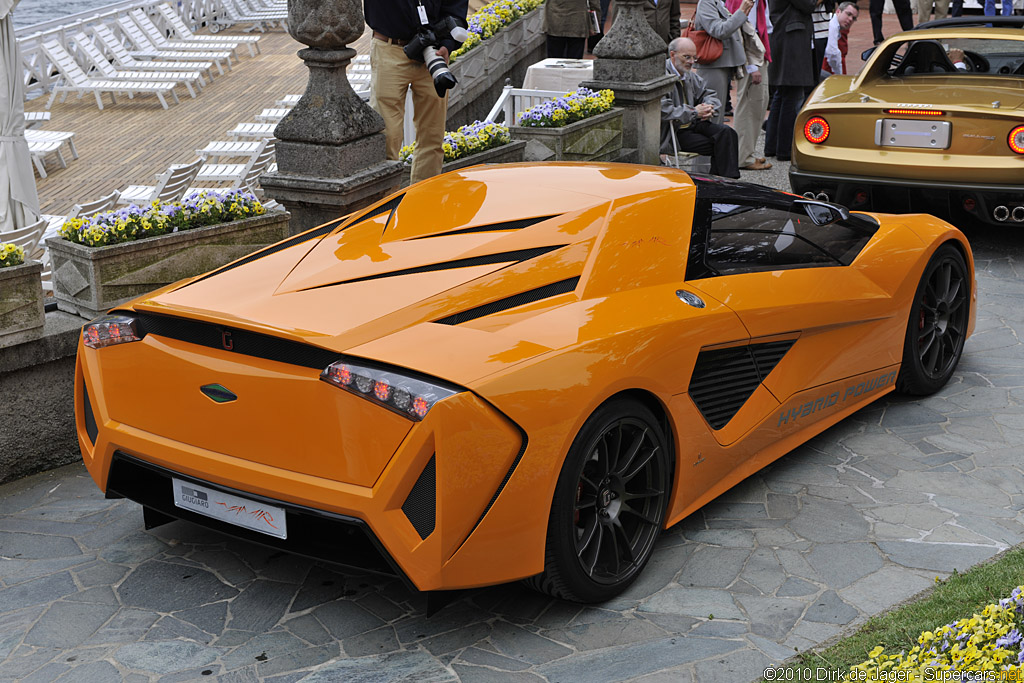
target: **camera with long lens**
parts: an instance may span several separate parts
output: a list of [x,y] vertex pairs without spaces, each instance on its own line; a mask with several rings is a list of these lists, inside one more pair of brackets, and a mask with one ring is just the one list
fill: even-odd
[[436,50],[441,47],[442,40],[449,37],[458,44],[462,44],[468,36],[468,32],[451,16],[445,16],[432,25],[423,25],[404,48],[404,52],[409,59],[424,62],[433,79],[436,92],[439,97],[445,97],[446,91],[457,85],[457,80],[448,67],[444,59],[437,54]]

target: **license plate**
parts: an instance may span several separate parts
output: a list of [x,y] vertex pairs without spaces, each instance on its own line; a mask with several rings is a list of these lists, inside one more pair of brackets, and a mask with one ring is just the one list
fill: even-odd
[[885,146],[919,148],[945,149],[949,147],[951,136],[951,123],[947,121],[913,120],[900,119],[878,119],[875,125],[875,145]]
[[236,496],[172,477],[174,502],[177,507],[201,514],[221,521],[282,539],[287,539],[286,518],[285,510],[279,507]]

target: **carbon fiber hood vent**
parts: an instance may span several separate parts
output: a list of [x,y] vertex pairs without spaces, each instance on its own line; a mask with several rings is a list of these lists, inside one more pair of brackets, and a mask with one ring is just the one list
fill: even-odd
[[494,301],[435,321],[436,323],[448,325],[456,325],[499,312],[574,291],[581,277],[576,276],[565,280]]
[[689,395],[701,413],[714,430],[721,429],[730,421],[794,344],[796,340],[787,340],[699,352],[690,383]]

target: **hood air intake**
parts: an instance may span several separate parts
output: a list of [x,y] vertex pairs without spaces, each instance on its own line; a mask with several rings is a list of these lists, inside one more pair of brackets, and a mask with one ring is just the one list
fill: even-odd
[[689,394],[695,405],[713,429],[721,429],[730,421],[779,362],[796,340],[784,340],[716,350],[702,351],[698,356],[689,387]]
[[431,235],[427,235],[414,238],[415,239],[425,239],[480,232],[488,232],[511,231],[523,229],[555,217],[556,216],[552,215],[512,221],[460,229]]
[[567,245],[555,245],[550,246],[506,252],[456,260],[376,274],[307,288],[305,291],[327,287],[412,274],[416,274],[484,265],[488,265],[508,262],[514,265],[532,259],[561,248]]
[[437,324],[456,325],[495,313],[574,291],[579,281],[579,276],[505,298],[464,311],[435,321]]

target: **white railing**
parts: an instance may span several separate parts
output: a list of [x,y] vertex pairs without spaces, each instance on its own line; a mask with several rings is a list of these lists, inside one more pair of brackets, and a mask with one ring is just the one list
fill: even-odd
[[[92,10],[62,17],[58,19],[42,22],[16,30],[23,63],[23,80],[27,98],[33,98],[52,89],[56,78],[56,69],[46,57],[41,48],[41,43],[54,38],[64,46],[69,48],[68,37],[79,31],[90,33],[90,27],[97,24],[111,24],[119,17],[128,15],[131,10],[141,7],[159,27],[165,24],[156,8],[161,2],[131,0],[111,4]],[[215,20],[223,11],[220,0],[169,0],[188,25],[195,29]],[[114,26],[115,33],[120,36],[120,30]]]
[[488,122],[497,122],[503,117],[505,126],[515,125],[520,114],[538,104],[565,95],[565,92],[515,88],[507,84],[485,119]]

